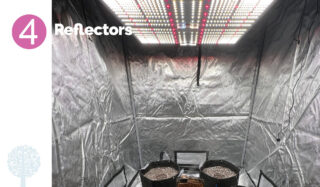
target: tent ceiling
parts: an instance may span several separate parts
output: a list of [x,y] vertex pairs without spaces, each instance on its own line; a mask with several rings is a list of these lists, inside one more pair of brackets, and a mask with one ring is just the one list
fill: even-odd
[[142,44],[174,44],[183,46],[187,45],[192,46],[198,45],[229,44],[235,44],[257,20],[274,0],[103,0],[106,4],[122,22],[125,26],[131,26],[135,35]]

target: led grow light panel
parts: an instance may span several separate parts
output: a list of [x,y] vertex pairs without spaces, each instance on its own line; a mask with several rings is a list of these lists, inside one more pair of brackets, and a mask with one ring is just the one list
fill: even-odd
[[223,44],[235,44],[247,31],[256,21],[274,0],[103,0],[106,4],[118,17],[124,25],[131,26],[134,34],[142,44],[174,44],[184,46]]

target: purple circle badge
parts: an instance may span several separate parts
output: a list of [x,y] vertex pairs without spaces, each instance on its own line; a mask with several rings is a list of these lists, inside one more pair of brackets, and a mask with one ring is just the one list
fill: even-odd
[[25,15],[18,18],[15,22],[12,29],[12,34],[13,38],[17,45],[18,45],[23,48],[28,49],[32,49],[36,48],[42,44],[45,39],[46,35],[46,27],[43,21],[38,17],[34,15]]

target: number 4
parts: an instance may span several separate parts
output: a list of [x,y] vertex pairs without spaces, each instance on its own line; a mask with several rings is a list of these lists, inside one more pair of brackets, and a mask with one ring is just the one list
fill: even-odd
[[[36,34],[35,36],[34,29],[34,19],[31,19],[31,20],[23,30],[20,34],[19,37],[21,39],[30,39],[31,41],[31,45],[34,45],[35,43],[35,39],[39,37]],[[24,34],[26,33],[26,32],[31,26],[31,34],[29,35]]]

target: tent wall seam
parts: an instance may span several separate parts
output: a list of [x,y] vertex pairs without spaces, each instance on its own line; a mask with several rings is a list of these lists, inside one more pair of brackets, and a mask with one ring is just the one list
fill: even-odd
[[62,166],[60,154],[59,143],[60,145],[59,140],[57,136],[57,131],[54,124],[54,121],[52,121],[53,128],[52,126],[54,137],[55,135],[55,141],[54,139],[56,151],[57,163],[59,174],[58,173],[60,180],[61,178],[62,185],[65,186],[62,174]]
[[135,128],[136,132],[136,137],[138,146],[139,160],[139,165],[141,169],[142,167],[142,158],[140,141],[139,130],[137,126],[136,119],[136,114],[134,96],[132,84],[132,80],[130,64],[128,61],[127,51],[125,47],[126,47],[125,42],[125,36],[122,36],[122,43],[123,53],[124,57],[127,80],[129,92],[130,102],[133,115],[133,124]]
[[[298,34],[296,39],[297,43],[295,52],[294,57],[294,61],[293,65],[290,83],[293,83],[291,80],[293,81],[295,71],[297,68],[297,64],[298,64],[297,60],[298,52],[300,48],[301,38],[301,31],[303,26],[304,16],[307,5],[308,0],[305,0],[303,10],[300,19],[298,27]],[[299,82],[300,82],[301,78],[303,73],[304,63],[306,59],[303,59],[300,63],[300,65],[299,74],[297,79],[294,84],[290,84],[291,87],[292,85],[291,93],[292,101],[288,114],[288,126],[285,128],[284,129],[285,131],[288,127],[290,130],[292,121],[291,120],[291,114],[295,104],[295,92]],[[301,186],[304,185],[305,185],[305,181],[301,166],[301,165],[296,157],[295,152],[295,147],[293,147],[294,157],[297,167],[299,174],[299,181]],[[291,135],[292,131],[289,131],[289,134],[287,138],[286,136],[285,142]],[[282,133],[282,129],[283,131],[282,127],[280,133]]]
[[246,149],[248,140],[249,132],[251,124],[255,98],[256,94],[258,81],[259,77],[261,63],[263,54],[265,41],[266,35],[267,25],[264,29],[263,38],[261,44],[260,49],[258,53],[258,59],[256,64],[254,77],[252,90],[251,97],[251,101],[249,115],[249,122],[247,128],[244,145],[241,161],[240,165],[242,169],[243,167],[244,169],[244,161],[246,153]]
[[[303,19],[304,14],[307,2],[307,0],[305,0],[305,2],[303,10],[299,23],[297,30],[298,34],[297,38],[296,38],[293,40],[297,42],[295,53],[294,52],[295,56],[297,53],[298,47],[300,44],[300,35]],[[293,66],[290,78],[290,81],[289,85],[293,87],[292,90],[291,95],[295,95],[294,94],[294,91],[301,77],[302,70],[303,64],[301,65],[300,74],[297,80],[293,86],[293,75],[296,69],[296,60],[294,60]],[[259,162],[253,167],[251,168],[254,168],[260,164],[272,155],[279,151],[284,144],[281,144],[275,148],[272,152]],[[301,185],[305,184],[305,180],[302,173],[301,167],[299,163],[295,158],[299,175],[299,179],[300,185]],[[289,121],[288,128],[289,128],[291,123],[290,122],[290,114],[293,107],[294,106],[291,106],[289,110]],[[308,105],[309,106],[315,98],[317,95],[316,93],[312,100]],[[243,162],[244,162],[245,152],[247,150],[244,148]],[[278,132],[278,136],[277,140],[280,140],[279,134]],[[294,96],[293,97],[293,101],[292,105],[295,105],[294,104]],[[285,137],[285,142],[288,138],[289,137]],[[290,132],[288,136],[292,135],[291,134]],[[288,104],[290,103],[286,103],[286,105]],[[299,121],[301,117],[302,116],[300,116]],[[288,96],[286,97],[289,97],[289,93]],[[250,124],[249,127],[247,128],[250,128]],[[252,117],[249,118],[252,119]],[[251,119],[250,122],[251,124]]]
[[217,118],[230,118],[243,119],[247,119],[249,117],[249,113],[247,114],[228,114],[222,115],[224,114],[219,114],[207,116],[149,116],[137,115],[136,118],[149,119],[200,119]]

